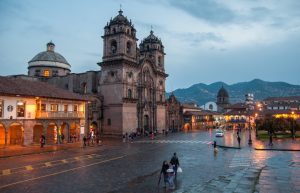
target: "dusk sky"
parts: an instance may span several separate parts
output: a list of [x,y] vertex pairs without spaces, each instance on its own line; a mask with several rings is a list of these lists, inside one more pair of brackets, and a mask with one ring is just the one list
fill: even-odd
[[161,38],[166,51],[165,68],[169,76],[166,83],[166,90],[170,91],[180,88],[185,88],[197,83],[210,84],[217,81],[223,81],[228,84],[247,81],[257,78],[268,81],[282,81],[294,84],[300,85],[300,0],[225,0],[164,0],[160,1],[148,0],[113,0],[107,1],[97,0],[75,1],[57,0],[46,1],[30,0],[0,0],[0,63],[2,76],[16,74],[27,74],[28,61],[32,59],[38,53],[46,50],[46,44],[51,40],[55,43],[57,52],[63,55],[71,65],[71,71],[75,73],[101,69],[96,63],[102,60],[103,42],[101,37],[104,32],[103,28],[109,20],[117,15],[122,3],[123,15],[131,19],[137,31],[138,43],[149,34],[152,26],[155,35]]

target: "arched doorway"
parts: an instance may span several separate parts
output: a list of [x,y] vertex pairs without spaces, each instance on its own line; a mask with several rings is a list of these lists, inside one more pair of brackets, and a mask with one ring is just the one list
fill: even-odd
[[144,123],[143,121],[144,125],[144,132],[149,133],[149,128],[150,130],[149,125],[149,116],[148,115],[144,115]]
[[96,121],[92,122],[89,128],[90,128],[89,132],[93,132],[95,135],[99,134],[98,131],[98,126],[96,122],[94,122]]
[[44,129],[43,125],[38,123],[39,124],[36,124],[33,128],[33,143],[40,143],[40,138],[43,133],[43,127]]
[[55,123],[49,123],[47,129],[46,139],[46,143],[49,144],[57,143],[57,139],[58,139],[57,137],[58,129]]
[[75,142],[80,140],[80,129],[79,125],[74,122],[73,121],[70,125],[69,132],[69,139],[71,142]]
[[21,124],[17,123],[12,123],[14,124],[11,124],[8,130],[7,141],[8,144],[13,145],[23,145],[23,141],[24,141],[23,139],[24,135],[23,137],[24,130]]
[[61,141],[62,139],[61,137],[63,133],[64,137],[64,141],[68,141],[69,137],[69,128],[70,128],[68,124],[69,123],[63,122],[61,126],[59,127],[58,132],[58,136],[61,143],[63,141]]
[[0,124],[0,145],[5,145],[5,129],[4,125]]
[[190,130],[190,124],[189,123],[185,123],[184,126],[184,130]]

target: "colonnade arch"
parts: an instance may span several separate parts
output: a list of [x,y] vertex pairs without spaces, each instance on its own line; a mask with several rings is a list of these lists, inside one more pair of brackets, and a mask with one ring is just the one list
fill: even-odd
[[0,123],[0,145],[5,145],[6,131],[5,126],[4,125]]
[[13,122],[9,127],[7,131],[7,144],[14,145],[23,145],[24,139],[24,130],[23,125],[17,122]]
[[40,138],[43,134],[46,138],[46,144],[54,144],[61,143],[61,135],[64,134],[65,143],[70,141],[74,142],[74,137],[78,141],[80,138],[80,125],[78,120],[39,120],[32,124],[23,124],[16,120],[5,120],[4,122],[0,122],[0,145],[18,145],[35,144],[40,143]]

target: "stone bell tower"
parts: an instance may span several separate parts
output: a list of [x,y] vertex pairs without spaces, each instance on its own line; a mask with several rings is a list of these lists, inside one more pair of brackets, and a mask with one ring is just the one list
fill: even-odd
[[123,15],[123,11],[121,9],[116,16],[110,20],[104,28],[103,42],[104,42],[102,62],[98,64],[102,67],[101,68],[100,91],[104,98],[104,120],[103,124],[104,128],[104,133],[114,135],[121,135],[125,133],[135,132],[137,127],[136,98],[137,98],[136,93],[137,88],[136,79],[138,72],[137,51],[138,53],[137,44],[136,31],[133,24]]

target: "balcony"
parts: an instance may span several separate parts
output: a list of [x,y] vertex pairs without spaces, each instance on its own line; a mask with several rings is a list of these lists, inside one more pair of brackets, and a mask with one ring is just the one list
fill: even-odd
[[49,118],[47,119],[62,118],[85,118],[85,114],[84,111],[75,111],[77,112],[71,111],[66,112],[64,111],[36,111],[36,118],[38,119],[42,119]]

